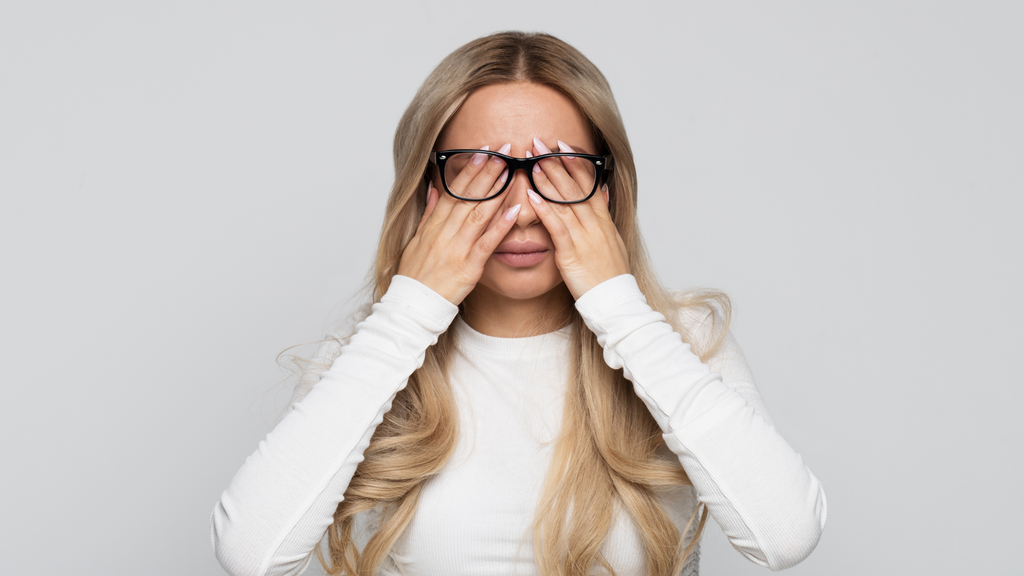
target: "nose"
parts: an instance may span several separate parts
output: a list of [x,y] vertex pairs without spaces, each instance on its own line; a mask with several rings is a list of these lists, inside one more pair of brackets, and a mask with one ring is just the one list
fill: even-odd
[[521,205],[520,211],[516,219],[516,226],[524,228],[541,221],[534,210],[534,205],[529,199],[527,192],[531,185],[527,175],[523,170],[519,170],[509,176],[512,180],[503,194],[504,198],[502,208],[502,213],[509,209],[517,204]]

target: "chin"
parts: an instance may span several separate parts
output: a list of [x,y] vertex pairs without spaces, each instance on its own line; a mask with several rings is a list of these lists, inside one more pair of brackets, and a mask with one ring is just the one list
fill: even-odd
[[[497,263],[488,263],[478,284],[488,292],[511,299],[524,300],[540,297],[565,284],[555,266],[550,271],[546,265],[528,269],[509,269]],[[501,270],[495,268],[506,268]]]

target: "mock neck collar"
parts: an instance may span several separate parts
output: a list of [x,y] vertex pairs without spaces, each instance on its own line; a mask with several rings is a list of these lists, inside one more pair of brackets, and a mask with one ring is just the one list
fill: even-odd
[[457,333],[459,346],[490,353],[502,355],[520,355],[525,353],[540,356],[553,356],[565,353],[565,349],[571,338],[571,323],[550,333],[524,337],[505,338],[486,335],[473,329],[459,313],[452,324]]

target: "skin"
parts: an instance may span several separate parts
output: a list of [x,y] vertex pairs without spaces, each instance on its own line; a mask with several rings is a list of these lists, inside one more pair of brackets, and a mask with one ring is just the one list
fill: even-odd
[[[552,204],[531,191],[527,175],[521,171],[511,175],[512,183],[499,197],[483,202],[460,201],[445,193],[438,175],[433,173],[427,206],[416,233],[401,258],[398,273],[416,279],[455,304],[464,303],[465,321],[480,333],[500,337],[521,337],[551,332],[567,323],[573,302],[602,281],[630,272],[626,248],[608,212],[607,187],[585,202],[571,205]],[[479,149],[485,146],[519,158],[539,155],[561,150],[596,154],[587,121],[569,98],[551,87],[521,82],[486,86],[472,93],[442,132],[434,149]],[[581,176],[579,160],[552,159],[541,161],[542,170],[532,176],[544,195],[568,199]],[[548,249],[541,262],[525,268],[511,267],[493,256],[503,242],[537,241]],[[485,159],[480,165],[468,164],[456,182],[449,182],[453,189],[471,186],[490,187],[499,178],[502,166]]]

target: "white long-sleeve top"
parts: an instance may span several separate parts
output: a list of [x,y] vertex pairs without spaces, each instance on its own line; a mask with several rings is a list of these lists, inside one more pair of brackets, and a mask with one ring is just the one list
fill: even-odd
[[[309,391],[299,389],[290,411],[249,456],[215,506],[211,517],[212,545],[221,564],[232,575],[280,576],[302,574],[324,535],[374,431],[411,374],[422,364],[426,350],[446,329],[458,330],[458,347],[449,373],[459,410],[460,434],[455,454],[438,475],[425,482],[413,520],[392,551],[381,572],[418,576],[538,574],[533,560],[531,525],[560,424],[566,384],[569,328],[527,338],[496,338],[476,332],[458,316],[458,308],[418,281],[399,275],[343,348],[326,354],[338,357]],[[608,366],[622,369],[664,433],[667,446],[676,455],[694,484],[662,494],[662,505],[682,530],[700,500],[740,554],[775,571],[801,562],[816,546],[826,521],[827,507],[823,487],[772,424],[740,349],[731,333],[705,365],[659,313],[649,308],[632,275],[621,275],[595,286],[576,302],[577,309],[602,346]],[[620,576],[645,574],[643,552],[628,513],[619,513],[602,550]],[[372,511],[359,521],[369,531],[375,525]],[[683,572],[697,574],[697,554]],[[684,322],[701,321],[683,313]]]

